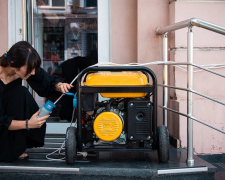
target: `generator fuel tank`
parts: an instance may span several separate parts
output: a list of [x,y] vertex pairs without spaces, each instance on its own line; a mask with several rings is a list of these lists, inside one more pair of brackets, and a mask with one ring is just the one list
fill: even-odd
[[[103,87],[114,86],[144,86],[148,85],[148,79],[146,75],[140,72],[133,72],[126,71],[122,72],[100,72],[89,74],[87,75],[86,80],[86,85],[89,86],[99,86]],[[123,92],[119,93],[101,93],[101,96],[107,98],[126,98],[133,97],[131,98],[138,97],[143,97],[147,94],[145,93],[140,92],[136,93],[130,93]]]

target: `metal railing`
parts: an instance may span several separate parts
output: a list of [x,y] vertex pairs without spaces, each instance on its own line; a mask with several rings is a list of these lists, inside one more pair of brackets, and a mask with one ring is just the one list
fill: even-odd
[[[193,36],[192,27],[195,26],[203,28],[220,34],[225,35],[225,28],[196,18],[193,18],[161,28],[156,29],[156,35],[163,35],[163,62],[164,60],[163,67],[163,85],[158,85],[163,87],[163,106],[158,106],[163,108],[163,124],[167,126],[167,110],[178,114],[187,117],[187,163],[190,167],[194,165],[193,152],[193,120],[194,120],[216,130],[220,132],[225,134],[225,131],[224,131],[202,121],[192,116],[193,108],[193,99],[192,94],[194,93],[208,99],[225,106],[225,103],[205,95],[200,93],[193,90],[193,67],[196,67],[208,72],[212,73],[218,76],[225,78],[225,75],[216,72],[202,67],[197,65],[193,63]],[[180,63],[168,62],[168,44],[167,33],[186,27],[188,27],[187,38],[187,63]],[[187,65],[187,88],[183,88],[168,86],[168,65]],[[169,108],[168,107],[168,88],[172,88],[187,91],[187,114],[184,114]]]

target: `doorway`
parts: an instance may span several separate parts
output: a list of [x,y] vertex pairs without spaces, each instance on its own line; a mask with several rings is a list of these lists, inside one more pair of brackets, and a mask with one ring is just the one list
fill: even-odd
[[[33,13],[33,19],[30,19],[30,27],[28,18],[28,33],[30,28],[32,33],[28,34],[28,39],[34,39],[33,45],[41,56],[42,62],[42,68],[51,75],[56,76],[65,80],[65,82],[70,83],[73,79],[84,67],[78,65],[83,64],[91,65],[98,62],[98,51],[97,47],[98,41],[98,26],[97,21],[98,13],[97,0],[68,1],[50,0],[33,0],[30,5],[27,6],[28,12]],[[73,108],[72,105],[72,97],[63,97],[56,105],[49,119],[55,122],[70,122]],[[57,94],[46,98],[42,98],[35,94],[35,98],[41,108],[47,100],[56,101],[61,94]],[[90,64],[83,61],[94,60]]]

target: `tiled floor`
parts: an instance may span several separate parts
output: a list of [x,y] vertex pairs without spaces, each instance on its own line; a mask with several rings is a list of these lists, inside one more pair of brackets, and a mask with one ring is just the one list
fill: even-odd
[[225,153],[223,154],[207,155],[199,155],[200,158],[208,162],[216,167],[217,167],[217,171],[215,175],[215,180],[225,180]]

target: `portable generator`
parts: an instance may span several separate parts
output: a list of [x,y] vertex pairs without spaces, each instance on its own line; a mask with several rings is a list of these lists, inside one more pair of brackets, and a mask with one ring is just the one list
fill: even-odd
[[[124,66],[115,67],[109,66],[98,67],[96,66],[87,68],[81,72],[78,76],[76,84],[77,98],[76,121],[76,125],[68,128],[66,134],[65,150],[66,158],[66,162],[70,164],[75,163],[77,156],[77,151],[106,151],[143,151],[158,150],[159,162],[167,162],[169,158],[169,134],[166,126],[161,126],[157,127],[157,80],[153,71],[145,67]],[[91,116],[86,116],[86,112],[91,112]],[[101,94],[103,98],[99,98]],[[102,99],[101,101],[97,99]]]

